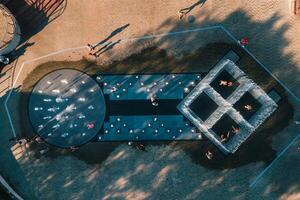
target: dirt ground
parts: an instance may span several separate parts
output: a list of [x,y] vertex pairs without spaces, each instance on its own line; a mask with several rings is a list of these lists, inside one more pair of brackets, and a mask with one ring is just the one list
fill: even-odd
[[[288,125],[267,142],[272,150],[272,156],[277,155],[278,160],[254,187],[250,189],[249,184],[271,163],[262,159],[229,168],[210,169],[196,161],[198,143],[182,145],[171,144],[147,145],[147,152],[138,152],[124,144],[105,144],[91,143],[76,153],[65,152],[49,154],[48,156],[37,158],[31,149],[21,149],[6,141],[13,135],[3,106],[0,111],[1,122],[0,126],[3,142],[0,146],[1,153],[0,160],[1,165],[0,170],[26,199],[283,199],[300,199],[299,149],[300,140],[296,140],[284,153],[282,157],[280,153],[298,133],[299,126],[292,121],[300,119],[299,106],[290,96],[289,100],[295,109],[293,119],[288,120]],[[196,1],[158,1],[89,0],[83,1],[67,1],[67,7],[63,14],[30,38],[21,55],[15,62],[14,73],[5,73],[9,66],[2,71],[1,79],[2,103],[7,97],[8,85],[17,80],[9,105],[14,106],[18,105],[20,91],[18,87],[39,64],[49,61],[76,61],[84,57],[95,63],[108,63],[117,58],[123,58],[148,45],[147,41],[137,47],[133,45],[129,48],[125,45],[119,44],[95,60],[87,54],[87,49],[73,49],[24,65],[25,68],[17,79],[16,78],[23,62],[65,49],[84,46],[88,43],[96,43],[107,37],[117,28],[129,23],[128,27],[112,37],[112,41],[140,36],[157,34],[170,31],[177,31],[212,25],[222,24],[238,38],[246,36],[250,38],[250,44],[246,47],[296,94],[300,96],[299,84],[300,54],[300,39],[298,35],[300,31],[300,18],[290,15],[288,1],[271,0],[254,1],[256,0],[244,1],[207,0],[203,5],[197,5],[183,20],[178,20],[177,10],[191,5]],[[209,39],[208,35],[195,35],[186,39],[160,39],[160,46],[170,49],[170,53],[180,60],[181,56],[177,49],[190,50],[197,47],[202,38]],[[133,73],[136,68],[124,68],[124,63],[115,62],[115,69],[103,69],[112,71],[119,69]],[[11,114],[18,131],[23,119],[19,119],[16,112]],[[267,88],[275,82],[262,81],[261,84]],[[85,160],[88,150],[92,148],[91,159]],[[166,70],[166,66],[161,66],[160,70]],[[267,131],[274,132],[271,126]],[[148,66],[150,72],[153,66]],[[141,70],[148,67],[141,66]],[[243,66],[242,60],[239,65]]]

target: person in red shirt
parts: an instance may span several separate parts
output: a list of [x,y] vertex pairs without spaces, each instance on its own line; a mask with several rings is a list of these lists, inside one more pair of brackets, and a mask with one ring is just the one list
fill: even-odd
[[90,129],[94,128],[94,124],[92,123],[91,123],[87,125],[88,129]]
[[244,46],[249,44],[249,38],[247,37],[242,38],[240,41],[239,41],[241,45],[243,45]]

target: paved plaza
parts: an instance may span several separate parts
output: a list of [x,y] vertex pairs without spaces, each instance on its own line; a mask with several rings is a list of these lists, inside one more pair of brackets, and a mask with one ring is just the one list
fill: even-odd
[[[25,1],[29,10],[37,9],[39,14],[45,7],[45,15],[36,14],[45,22],[34,32],[29,31],[38,20],[29,23],[26,18],[34,17],[14,1],[3,2],[15,16],[20,25],[23,41],[10,56],[11,63],[1,69],[0,84],[1,91],[0,126],[3,142],[0,146],[0,174],[23,199],[233,199],[269,199],[292,200],[300,198],[299,164],[300,125],[300,104],[299,75],[300,63],[299,16],[293,15],[290,1],[247,1],[235,0],[231,2],[223,0],[191,1],[121,1],[117,0],[91,1],[42,1],[41,6]],[[30,138],[23,146],[14,141],[13,137]],[[243,45],[238,41],[246,36],[250,44]],[[139,151],[134,144],[142,144],[146,151]]]

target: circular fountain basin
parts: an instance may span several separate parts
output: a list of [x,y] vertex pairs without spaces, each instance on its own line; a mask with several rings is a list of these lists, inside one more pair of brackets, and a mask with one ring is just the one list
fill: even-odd
[[71,69],[62,69],[51,72],[40,79],[34,87],[29,98],[28,107],[30,121],[33,128],[47,143],[63,148],[73,147],[82,145],[93,139],[101,129],[105,116],[105,100],[101,88],[95,80],[85,73]]

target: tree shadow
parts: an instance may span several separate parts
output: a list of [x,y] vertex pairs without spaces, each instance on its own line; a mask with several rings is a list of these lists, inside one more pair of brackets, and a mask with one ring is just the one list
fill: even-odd
[[34,35],[42,30],[46,25],[50,23],[62,14],[66,8],[67,4],[67,0],[36,0],[32,1],[18,0],[12,0],[3,2],[5,6],[9,8],[9,9],[13,14],[17,20],[19,24],[21,29],[22,39],[23,42],[27,40]]
[[[62,153],[55,153],[30,164],[25,171],[32,175],[33,183],[39,184],[40,189],[35,193],[39,194],[46,193],[48,198],[68,199],[98,199],[102,198],[121,199],[129,198],[134,199],[208,199],[212,197],[218,199],[255,199],[255,194],[247,193],[250,180],[257,171],[262,169],[255,164],[262,161],[267,165],[276,157],[277,153],[272,146],[273,139],[287,127],[293,116],[293,109],[283,88],[270,77],[267,72],[256,64],[254,60],[238,46],[219,42],[207,44],[202,48],[198,48],[192,53],[199,55],[206,53],[203,59],[210,58],[205,67],[200,64],[201,60],[187,51],[182,52],[182,56],[171,51],[181,46],[193,47],[199,40],[198,35],[193,33],[185,37],[161,38],[152,45],[146,46],[137,42],[125,47],[127,51],[135,53],[124,59],[116,61],[111,64],[98,66],[84,59],[78,62],[57,62],[45,63],[40,66],[40,76],[52,70],[69,66],[82,70],[91,75],[99,73],[117,73],[172,72],[207,72],[227,51],[233,49],[242,59],[236,64],[252,79],[267,91],[275,87],[281,95],[282,99],[279,103],[279,107],[267,121],[241,147],[234,155],[224,156],[207,140],[188,142],[177,142],[169,144],[169,142],[146,142],[148,151],[142,153],[129,149],[125,149],[115,144],[89,144],[73,154],[78,159],[84,161],[86,165],[80,165],[77,161]],[[195,24],[200,27],[205,25],[221,23],[227,25],[235,22],[235,16],[239,16],[239,22],[246,27],[256,27],[249,32],[259,31],[265,35],[264,41],[257,41],[259,45],[266,43],[273,44],[274,54],[279,56],[283,60],[287,60],[291,67],[296,67],[292,55],[284,53],[284,45],[289,44],[283,36],[289,27],[284,25],[279,28],[275,28],[276,21],[280,18],[277,14],[265,21],[253,21],[242,9],[230,14],[222,21],[218,21],[207,18],[204,23]],[[166,19],[157,31],[168,27],[169,32],[179,31],[183,25],[172,19]],[[286,191],[292,186],[296,192],[300,189],[297,181],[293,181],[281,186],[281,191]],[[204,154],[207,148],[212,148],[215,154],[215,159],[208,161]],[[33,85],[40,77],[29,76],[24,82]],[[15,94],[30,92],[30,86],[19,91]],[[275,188],[275,194],[267,193],[276,199],[280,196]],[[12,105],[17,105],[19,100],[13,97]],[[190,164],[187,155],[198,165]],[[52,163],[58,164],[50,168],[46,165]],[[248,164],[253,170],[245,169]],[[14,118],[20,118],[16,112]],[[66,190],[72,191],[67,195]],[[32,73],[39,73],[37,69]],[[21,100],[26,103],[26,98]],[[149,31],[144,35],[150,35]],[[27,128],[22,129],[25,133]]]
[[[19,87],[12,90],[8,90],[0,99],[1,105],[0,110],[2,122],[0,126],[2,131],[6,133],[2,135],[2,141],[0,145],[0,149],[1,153],[0,160],[1,164],[0,171],[1,174],[14,190],[19,194],[26,199],[38,199],[34,195],[31,187],[22,187],[22,185],[30,185],[27,179],[25,174],[21,168],[18,162],[16,161],[12,151],[12,143],[8,139],[12,136],[12,132],[8,122],[8,118],[7,117],[6,112],[3,106],[9,92],[16,93],[14,94],[21,92]],[[22,149],[15,149],[18,151],[22,151]]]
[[[34,129],[30,120],[29,113],[29,108],[28,106],[30,97],[32,92],[31,91],[34,85],[31,85],[31,87],[22,87],[23,92],[19,93],[12,93],[8,106],[11,106],[16,104],[19,111],[19,117],[16,116],[14,112],[11,112],[12,118],[16,119],[17,118],[22,119],[22,123],[17,127],[21,130],[18,132],[18,136],[22,138],[26,138],[31,140],[29,150],[33,152],[33,156],[37,159],[44,157],[50,159],[55,159],[62,156],[73,156],[89,164],[100,164],[105,161],[114,150],[116,148],[121,144],[116,142],[97,143],[93,142],[93,138],[88,144],[81,145],[74,151],[68,148],[61,149],[46,142],[47,141],[38,142],[33,139],[39,136]],[[53,98],[53,97],[46,94],[38,94],[38,98],[46,99]],[[41,152],[42,149],[46,149],[47,153],[42,155]],[[40,79],[39,75],[34,78]]]
[[27,42],[25,43],[24,43],[20,45],[11,53],[10,54],[9,56],[10,62],[13,62],[19,58],[17,57],[23,56],[26,51],[27,48],[35,44],[34,42]]
[[[51,71],[53,67],[60,68],[66,67],[71,65],[94,76],[98,73],[104,74],[153,73],[167,73],[202,72],[207,73],[225,54],[231,50],[235,51],[240,57],[240,59],[237,64],[252,79],[266,91],[270,91],[272,88],[276,88],[280,93],[282,97],[279,108],[269,119],[265,124],[267,128],[258,129],[256,133],[233,155],[226,156],[217,149],[208,141],[183,142],[176,145],[189,153],[195,162],[210,169],[221,169],[236,168],[253,162],[264,161],[267,165],[271,161],[276,158],[276,153],[271,144],[271,139],[275,134],[280,132],[288,125],[289,121],[293,116],[293,108],[289,103],[283,88],[262,68],[241,48],[236,44],[232,43],[225,37],[228,43],[222,42],[209,43],[191,52],[187,50],[182,53],[183,55],[176,57],[171,50],[178,48],[178,41],[179,37],[174,36],[169,38],[163,37],[156,41],[155,46],[151,45],[123,59],[115,61],[107,65],[97,66],[84,60],[75,64],[66,62],[65,63],[55,62],[42,64],[39,68],[43,68],[42,75],[46,70]],[[197,33],[180,38],[180,44],[189,48],[197,41]],[[209,161],[204,154],[208,149],[214,150],[215,159]],[[130,49],[133,53],[137,47],[144,45],[136,42],[125,47]],[[33,78],[38,72],[34,71],[30,77],[31,80],[25,80],[27,86]],[[272,127],[273,133],[269,134],[270,127]],[[106,49],[106,44],[101,48]],[[270,22],[266,21],[268,27]],[[224,36],[219,35],[223,40]],[[159,48],[164,45],[163,49]],[[260,77],[268,77],[263,79]],[[156,66],[155,68],[150,66]]]
[[[266,165],[276,158],[276,152],[272,147],[272,138],[287,127],[293,117],[293,107],[289,102],[285,90],[258,64],[242,49],[234,44],[230,44],[233,40],[226,38],[227,44],[222,43],[212,44],[208,44],[206,49],[202,51],[196,50],[196,55],[201,55],[205,51],[206,57],[218,55],[215,59],[217,61],[224,53],[233,50],[242,58],[236,64],[252,79],[266,91],[270,91],[274,87],[281,92],[282,100],[279,104],[279,108],[255,133],[250,139],[248,139],[234,155],[225,156],[212,146],[210,142],[188,142],[178,143],[178,145],[191,155],[194,161],[208,168],[221,169],[240,167],[253,162],[264,161]],[[278,28],[274,27],[276,22],[280,17],[278,12],[265,21],[255,22],[242,10],[237,10],[229,15],[222,21],[216,21],[206,17],[202,23],[197,24],[198,28],[209,25],[221,24],[228,25],[235,21],[235,17],[239,16],[239,22],[244,27],[256,27],[250,31],[256,32],[258,31],[264,35],[264,41],[254,41],[261,45],[265,44],[272,45],[272,49],[275,55],[280,55],[275,59],[287,61],[291,67],[296,68],[296,64],[290,54],[285,55],[283,49],[289,43],[284,37],[284,33],[288,30],[289,26],[283,25]],[[162,37],[155,43],[169,51],[178,48],[178,44],[192,48],[198,41],[200,36],[195,33],[191,33],[185,38],[178,36]],[[177,61],[181,64],[181,69],[186,70],[190,70],[194,66],[202,61],[200,59],[190,64],[184,64],[195,59],[187,52],[183,52],[185,59]],[[169,33],[175,32],[180,29],[181,24],[172,19],[167,19],[156,32],[169,26]],[[216,156],[216,160],[208,161],[204,153],[208,149],[214,149]],[[137,65],[130,63],[123,64],[122,61],[117,61],[112,65],[116,67],[122,62],[122,68],[126,71],[123,67]],[[149,66],[152,61],[144,61],[144,66]],[[131,48],[133,52],[138,44],[133,44]],[[201,65],[192,70],[202,70]],[[212,67],[215,63],[211,63],[206,69]],[[139,56],[137,53],[136,57],[140,56],[143,57],[143,52],[145,48]],[[210,36],[205,35],[208,41]],[[156,62],[155,66],[160,66]],[[276,37],[276,41],[272,40]],[[164,69],[168,69],[166,66]]]

